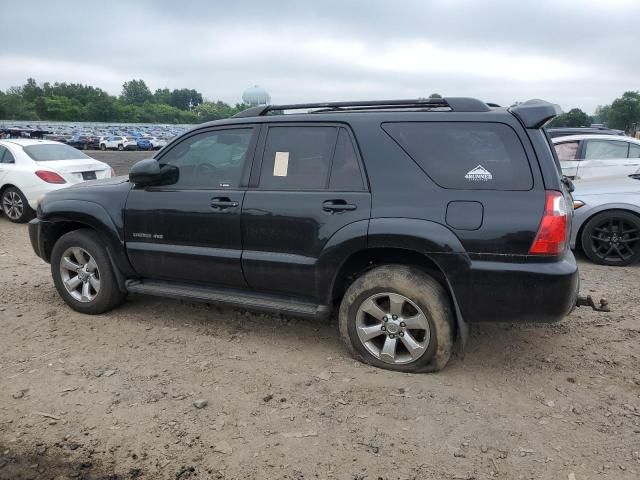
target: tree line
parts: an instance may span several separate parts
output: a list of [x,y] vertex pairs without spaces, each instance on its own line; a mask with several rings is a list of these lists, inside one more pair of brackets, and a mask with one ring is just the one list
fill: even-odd
[[623,93],[621,97],[617,98],[610,104],[597,107],[595,113],[591,116],[587,114],[579,108],[574,108],[556,117],[549,125],[551,127],[587,127],[594,123],[603,124],[610,128],[622,130],[628,133],[632,133],[640,129],[640,92],[636,91],[628,91]]
[[[89,121],[98,122],[149,123],[197,123],[230,117],[250,106],[242,103],[232,105],[219,101],[208,101],[197,90],[185,88],[179,89],[158,88],[153,93],[142,79],[135,79],[124,82],[120,96],[114,96],[97,87],[75,83],[58,82],[38,84],[35,79],[29,78],[24,85],[11,87],[4,92],[0,90],[0,119],[13,120]],[[580,127],[598,123],[630,133],[640,128],[640,91],[628,91],[608,105],[598,106],[594,114],[590,116],[579,108],[574,108],[556,118],[549,124],[553,127]],[[428,98],[441,98],[440,94],[434,93]]]
[[132,80],[124,82],[120,96],[114,96],[99,88],[84,84],[60,82],[38,84],[35,79],[29,78],[24,85],[11,87],[4,92],[0,90],[0,120],[40,120],[139,123],[196,123],[227,118],[249,107],[245,104],[230,105],[221,101],[208,101],[197,90],[185,88],[170,90],[166,88],[157,89],[153,93],[143,80]]

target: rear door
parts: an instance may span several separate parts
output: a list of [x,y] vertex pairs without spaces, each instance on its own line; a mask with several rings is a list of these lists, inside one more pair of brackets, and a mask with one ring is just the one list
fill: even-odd
[[623,140],[595,139],[586,139],[585,143],[583,159],[579,164],[577,178],[581,179],[605,176],[627,175],[635,172],[640,166],[640,158],[629,158],[630,150],[630,143]]
[[159,156],[158,161],[162,168],[178,169],[175,184],[133,189],[127,199],[125,215],[125,234],[127,251],[133,267],[142,277],[192,283],[211,284],[230,287],[246,287],[241,265],[242,242],[241,237],[241,211],[255,146],[256,128],[250,124],[195,132],[185,137]]
[[242,264],[247,283],[256,290],[277,292],[311,298],[317,293],[316,282],[319,276],[318,260],[330,238],[350,223],[369,218],[371,200],[353,137],[347,127],[325,124],[278,124],[264,127],[259,148],[261,161],[257,162],[252,173],[251,188],[247,191],[243,207],[242,226],[244,246]]

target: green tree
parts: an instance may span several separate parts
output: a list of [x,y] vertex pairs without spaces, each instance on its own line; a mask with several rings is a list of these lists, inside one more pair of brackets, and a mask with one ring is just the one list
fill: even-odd
[[599,123],[607,125],[608,123],[608,118],[610,109],[610,105],[605,105],[603,106],[599,105],[596,109],[594,115],[594,123]]
[[591,122],[591,118],[585,112],[578,108],[573,108],[567,112],[560,115],[550,122],[549,127],[585,127],[590,126]]
[[609,127],[626,131],[630,131],[636,124],[640,123],[640,92],[636,91],[627,91],[621,97],[614,100],[610,106],[607,113],[607,122]]
[[438,93],[433,93],[427,98],[434,99],[440,99],[444,97]]
[[234,107],[220,101],[216,102],[204,102],[196,107],[194,111],[197,117],[197,122],[203,122],[217,120],[230,117],[243,110],[249,108],[249,105],[245,104],[236,104]]
[[203,102],[203,98],[200,93],[193,89],[188,89],[174,89],[171,93],[169,104],[173,106],[182,110],[188,110],[193,107],[197,106]]
[[0,111],[3,113],[1,118],[8,120],[37,120],[39,118],[34,108],[33,104],[25,101],[22,95],[22,87],[10,87],[4,95],[0,96]]
[[164,88],[162,89],[156,89],[156,90],[153,95],[153,99],[155,103],[164,104],[170,104],[171,96],[171,92],[168,88]]
[[123,83],[121,98],[126,104],[133,105],[141,105],[152,100],[153,96],[150,90],[147,86],[144,80],[136,80],[134,79]]
[[40,117],[48,120],[67,121],[76,121],[82,118],[83,107],[81,103],[74,99],[62,96],[53,96],[51,97],[40,97],[36,103],[36,108]]
[[34,78],[28,78],[26,83],[22,88],[22,93],[23,99],[27,102],[33,103],[37,98],[43,95],[43,90],[37,84]]

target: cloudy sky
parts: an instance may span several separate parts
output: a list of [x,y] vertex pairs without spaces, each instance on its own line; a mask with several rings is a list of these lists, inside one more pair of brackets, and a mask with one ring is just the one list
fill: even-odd
[[565,110],[577,106],[590,113],[627,90],[640,90],[640,0],[388,0],[254,1],[138,0],[134,2],[49,0],[5,3],[0,19],[0,89],[24,83],[28,76],[40,81],[86,82],[118,95],[125,79],[143,78],[151,88],[196,88],[207,98],[238,102],[244,89],[256,83],[270,91],[273,103],[429,96],[432,91],[451,96],[472,96],[506,105],[518,100],[541,98],[559,103]]

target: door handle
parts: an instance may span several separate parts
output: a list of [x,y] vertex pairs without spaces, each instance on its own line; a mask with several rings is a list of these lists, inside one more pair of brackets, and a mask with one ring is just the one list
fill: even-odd
[[323,211],[333,213],[337,213],[347,211],[353,211],[357,209],[357,206],[354,204],[349,204],[344,200],[328,200],[322,203],[322,207]]
[[232,201],[227,197],[216,197],[211,200],[210,206],[214,209],[222,210],[225,209],[237,207],[240,204],[236,201]]

